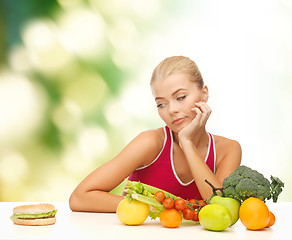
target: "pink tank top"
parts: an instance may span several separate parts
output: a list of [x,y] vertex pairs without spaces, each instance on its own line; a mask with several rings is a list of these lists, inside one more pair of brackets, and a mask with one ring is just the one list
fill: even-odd
[[[129,180],[134,181],[141,181],[141,182],[161,189],[169,192],[186,200],[189,199],[202,199],[201,195],[198,189],[194,180],[187,183],[182,182],[177,175],[174,168],[173,159],[173,139],[171,130],[166,126],[164,128],[165,136],[164,145],[161,151],[153,162],[150,164],[137,169],[129,176]],[[205,160],[206,163],[213,173],[215,173],[215,164],[216,158],[215,145],[213,137],[209,132],[209,140],[208,149]]]

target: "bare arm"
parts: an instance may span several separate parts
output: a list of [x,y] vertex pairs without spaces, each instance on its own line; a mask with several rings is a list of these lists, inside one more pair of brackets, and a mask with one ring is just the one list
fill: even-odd
[[113,159],[95,170],[84,179],[76,188],[70,196],[69,203],[71,210],[76,211],[105,212],[115,212],[118,204],[122,200],[122,196],[119,196],[109,193],[113,189],[117,186],[137,168],[153,160],[160,150],[157,141],[157,130],[150,131],[144,132],[139,135],[131,142]]
[[186,142],[182,144],[184,152],[188,162],[192,175],[193,176],[199,191],[203,199],[208,199],[212,194],[212,189],[205,183],[205,179],[207,179],[216,187],[222,187],[223,181],[226,177],[240,165],[241,159],[241,147],[236,141],[228,140],[229,143],[225,145],[227,149],[225,149],[227,153],[222,159],[216,168],[216,173],[214,174],[207,165],[202,158],[198,152],[195,146],[190,142]]
[[212,189],[205,183],[205,179],[212,183],[215,187],[222,187],[223,181],[225,177],[229,176],[229,174],[239,166],[241,161],[241,148],[239,144],[235,141],[225,139],[223,144],[224,146],[221,150],[221,152],[216,154],[221,154],[222,158],[221,157],[220,162],[216,167],[216,173],[214,174],[207,165],[202,158],[199,153],[194,143],[196,136],[206,132],[205,127],[207,121],[211,113],[211,110],[208,105],[204,102],[195,103],[195,107],[191,110],[197,113],[192,122],[185,127],[178,133],[179,143],[184,153],[190,168],[193,177],[195,181],[199,191],[201,195],[204,199],[208,199],[212,194]]

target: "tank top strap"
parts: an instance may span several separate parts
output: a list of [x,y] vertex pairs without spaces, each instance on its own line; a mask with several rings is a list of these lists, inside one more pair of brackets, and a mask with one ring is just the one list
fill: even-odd
[[158,156],[159,159],[157,160],[167,163],[169,163],[169,160],[172,153],[172,133],[168,126],[165,126],[164,129],[165,138],[164,140],[164,144],[163,148]]
[[161,150],[157,156],[150,164],[137,168],[136,170],[141,170],[161,163],[165,163],[168,165],[169,163],[168,158],[169,160],[170,156],[172,149],[171,150],[172,142],[172,134],[170,129],[166,126],[162,129],[164,130],[164,135],[165,137],[162,149]]
[[165,146],[171,146],[172,140],[172,131],[168,128],[170,127],[166,126],[164,128],[165,134],[165,138],[166,138],[165,142]]
[[208,150],[209,152],[207,154],[208,156],[206,160],[206,163],[212,172],[215,173],[215,166],[216,156],[216,152],[214,138],[212,134],[208,133],[210,138],[209,144],[209,148]]

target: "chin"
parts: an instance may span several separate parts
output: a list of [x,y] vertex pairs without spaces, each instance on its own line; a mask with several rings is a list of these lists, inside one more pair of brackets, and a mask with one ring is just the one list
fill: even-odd
[[173,131],[171,132],[178,133],[187,125],[183,125],[175,126],[171,125],[171,128],[168,124],[169,128]]

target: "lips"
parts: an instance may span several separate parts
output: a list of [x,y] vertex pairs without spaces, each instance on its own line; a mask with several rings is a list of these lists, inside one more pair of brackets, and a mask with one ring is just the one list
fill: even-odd
[[181,124],[184,120],[184,118],[179,118],[175,119],[173,122],[172,120],[172,124],[176,125]]

